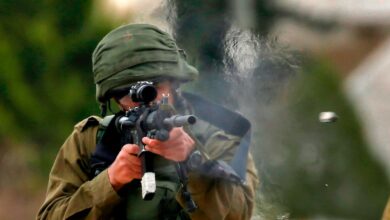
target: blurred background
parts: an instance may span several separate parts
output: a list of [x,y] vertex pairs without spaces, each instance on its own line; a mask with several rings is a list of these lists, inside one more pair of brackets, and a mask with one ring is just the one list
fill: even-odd
[[[0,219],[33,219],[44,199],[48,175],[58,149],[72,130],[74,124],[90,115],[99,115],[91,69],[91,54],[98,41],[112,28],[131,22],[143,22],[155,24],[174,35],[181,47],[187,51],[189,61],[199,69],[201,74],[198,82],[183,88],[211,99],[245,115],[252,121],[253,131],[252,152],[255,158],[261,184],[258,190],[256,210],[252,219],[380,219],[389,195],[390,151],[390,72],[390,0],[340,0],[336,1],[322,0],[158,0],[83,0],[53,1],[0,0]],[[326,111],[337,113],[338,120],[332,123],[319,122],[319,114]]]

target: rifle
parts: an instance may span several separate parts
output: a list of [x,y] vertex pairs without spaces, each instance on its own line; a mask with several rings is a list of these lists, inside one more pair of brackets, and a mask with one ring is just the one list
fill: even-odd
[[[138,156],[141,160],[142,166],[142,177],[141,181],[142,193],[142,198],[145,200],[151,200],[155,194],[156,188],[156,182],[153,164],[153,160],[154,154],[146,150],[145,151],[145,146],[142,142],[142,138],[146,136],[153,139],[164,141],[169,139],[169,131],[174,127],[180,127],[196,123],[196,117],[192,115],[179,115],[175,114],[172,106],[168,102],[168,96],[164,94],[162,99],[159,103],[153,102],[157,95],[157,91],[151,82],[145,81],[141,81],[130,87],[129,94],[133,102],[140,102],[139,106],[126,111],[125,115],[117,118],[115,124],[117,128],[125,137],[128,141],[140,146],[140,151]],[[183,188],[183,196],[187,203],[187,210],[192,211],[196,209],[196,204],[194,203],[186,189],[187,178],[188,179],[185,166],[183,163],[176,163],[175,166]]]

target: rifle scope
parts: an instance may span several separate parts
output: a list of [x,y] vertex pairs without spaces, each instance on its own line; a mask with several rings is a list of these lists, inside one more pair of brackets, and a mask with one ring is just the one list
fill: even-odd
[[146,81],[142,81],[138,82],[130,88],[129,94],[133,102],[139,102],[148,103],[154,100],[157,96],[157,91],[152,82]]

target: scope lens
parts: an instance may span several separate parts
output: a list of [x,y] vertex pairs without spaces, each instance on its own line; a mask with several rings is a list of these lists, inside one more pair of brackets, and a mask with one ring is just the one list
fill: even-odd
[[148,85],[144,85],[140,87],[137,92],[138,96],[139,99],[144,102],[150,102],[154,100],[157,96],[157,91],[154,86]]
[[155,87],[153,85],[144,83],[139,83],[131,88],[130,91],[130,95],[132,99],[133,102],[142,102],[147,103],[153,101],[157,96],[157,91]]

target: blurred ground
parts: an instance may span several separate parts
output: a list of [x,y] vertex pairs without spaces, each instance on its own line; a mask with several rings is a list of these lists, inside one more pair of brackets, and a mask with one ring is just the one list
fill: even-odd
[[2,207],[0,210],[0,219],[14,220],[27,219],[34,219],[40,206],[44,199],[44,191],[40,190],[33,193],[30,191],[23,189],[12,189],[2,188],[0,191],[0,206]]
[[46,183],[42,178],[36,178],[41,175],[34,164],[38,158],[36,153],[32,149],[33,146],[25,146],[17,144],[12,141],[3,141],[0,150],[0,172],[1,176],[0,181],[0,219],[14,220],[27,219],[33,219],[44,199]]

